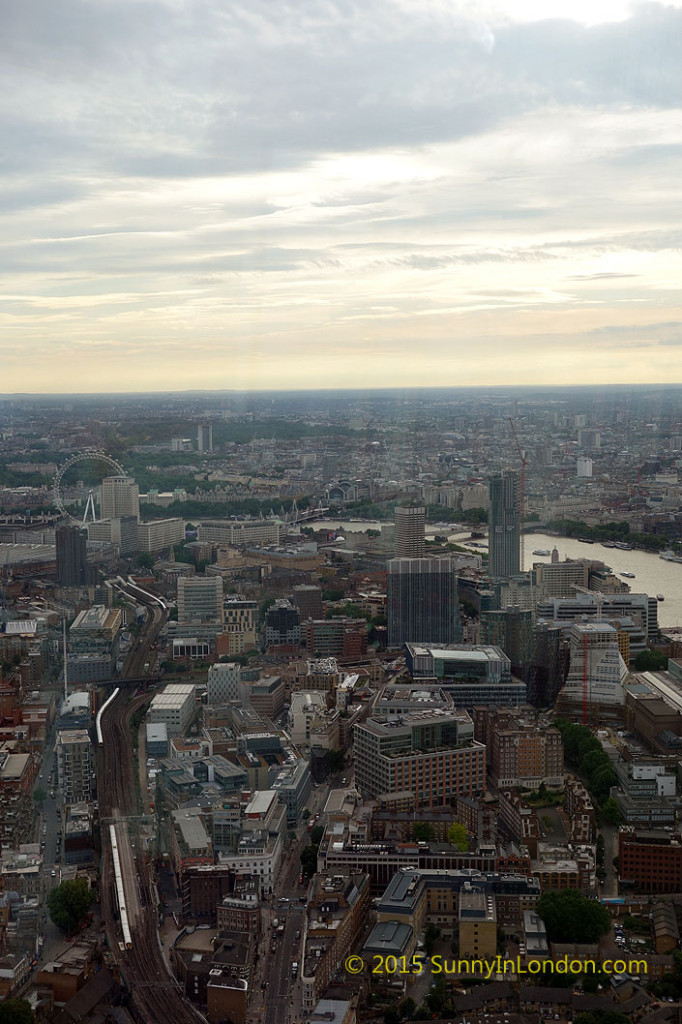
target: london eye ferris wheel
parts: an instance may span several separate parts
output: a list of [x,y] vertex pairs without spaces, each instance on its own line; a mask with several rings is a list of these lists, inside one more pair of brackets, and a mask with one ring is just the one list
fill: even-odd
[[[118,462],[106,453],[97,449],[89,448],[81,451],[72,456],[58,468],[53,484],[53,497],[54,503],[61,514],[75,526],[82,527],[88,520],[96,522],[97,516],[94,496],[95,486],[89,488],[84,510],[80,521],[66,507],[64,492],[64,477],[74,466],[80,463],[91,463],[98,464],[100,468],[106,465],[116,476],[125,476],[126,472]],[[103,475],[112,475],[109,471]]]

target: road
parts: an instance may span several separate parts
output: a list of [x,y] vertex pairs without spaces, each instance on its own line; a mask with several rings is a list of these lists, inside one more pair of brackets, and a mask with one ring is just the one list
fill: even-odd
[[[58,837],[58,832],[63,826],[62,810],[60,805],[54,758],[56,731],[54,727],[46,739],[41,768],[33,789],[41,789],[47,793],[34,829],[35,841],[46,844],[42,849],[43,859],[43,870],[42,889],[44,898],[41,905],[40,932],[43,936],[44,941],[39,960],[44,961],[51,959],[62,950],[65,944],[63,934],[51,920],[47,911],[47,897],[52,888],[59,884],[61,880],[62,844]],[[49,796],[54,791],[56,798]],[[55,877],[50,873],[55,870]]]
[[[299,826],[296,839],[286,851],[273,892],[263,911],[261,940],[259,946],[257,967],[253,984],[253,999],[249,1013],[250,1024],[287,1024],[300,1018],[300,981],[292,977],[291,965],[295,961],[302,962],[302,946],[306,913],[307,883],[298,883],[301,872],[300,853],[310,840],[307,825]],[[322,785],[313,789],[309,803],[313,816],[324,806],[329,790],[328,786]],[[273,930],[274,919],[285,928],[283,933]],[[297,930],[300,934],[296,940]]]
[[618,896],[618,874],[613,864],[613,859],[618,853],[618,828],[612,826],[603,821],[600,828],[604,841],[604,867],[606,872],[606,876],[601,891],[603,897],[614,896]]

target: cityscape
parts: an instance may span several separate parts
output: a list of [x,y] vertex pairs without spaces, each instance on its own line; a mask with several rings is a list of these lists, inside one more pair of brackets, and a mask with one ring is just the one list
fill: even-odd
[[0,5],[0,796],[0,1024],[682,1024],[682,115],[682,0],[24,0]]
[[682,387],[642,385],[635,387],[435,389],[304,392],[5,396],[0,401],[0,651],[1,1005],[36,1020],[197,1021],[239,1024],[399,1024],[400,1020],[650,1022],[677,1020],[680,1006],[682,675]]

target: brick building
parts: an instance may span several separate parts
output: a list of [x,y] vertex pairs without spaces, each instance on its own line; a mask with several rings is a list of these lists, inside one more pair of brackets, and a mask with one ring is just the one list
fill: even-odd
[[622,827],[619,833],[619,875],[622,882],[632,884],[640,891],[646,893],[677,893],[682,891],[682,843],[679,836],[658,830],[643,831],[630,827]]

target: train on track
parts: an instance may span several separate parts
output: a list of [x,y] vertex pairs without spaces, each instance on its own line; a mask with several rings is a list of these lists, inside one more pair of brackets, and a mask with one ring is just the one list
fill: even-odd
[[114,868],[116,893],[120,917],[121,927],[123,935],[123,942],[125,949],[132,949],[133,944],[125,901],[125,897],[121,867],[115,824],[109,824],[110,838]]
[[103,714],[107,708],[113,701],[121,690],[117,686],[98,711],[96,718],[96,728],[97,742],[100,748],[103,744],[103,736],[101,723]]

